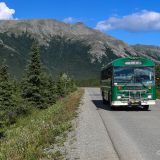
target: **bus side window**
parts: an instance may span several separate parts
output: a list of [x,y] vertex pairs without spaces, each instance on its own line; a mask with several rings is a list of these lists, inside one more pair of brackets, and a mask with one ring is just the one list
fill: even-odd
[[108,75],[110,86],[112,86],[112,69],[111,67],[108,73]]
[[112,76],[112,72],[111,67],[108,71],[107,76],[108,74],[108,78],[111,78]]
[[101,79],[104,80],[111,80],[112,76],[112,68],[108,68],[108,69],[102,71],[101,75]]

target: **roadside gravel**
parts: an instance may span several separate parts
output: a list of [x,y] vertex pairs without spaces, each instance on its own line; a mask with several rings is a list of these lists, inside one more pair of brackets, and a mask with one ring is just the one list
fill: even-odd
[[75,124],[76,128],[74,132],[73,130],[69,135],[68,141],[65,143],[65,147],[67,150],[67,154],[66,159],[69,160],[73,160],[77,159],[82,160],[118,160],[118,157],[115,151],[106,129],[101,119],[96,107],[93,103],[89,94],[87,90],[85,90],[85,93],[80,106],[79,111],[79,115],[77,119]]

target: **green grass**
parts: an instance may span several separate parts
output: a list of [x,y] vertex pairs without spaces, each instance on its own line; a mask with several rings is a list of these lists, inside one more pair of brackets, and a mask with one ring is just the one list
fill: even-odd
[[61,139],[65,139],[66,135],[66,131],[71,130],[72,126],[71,120],[76,116],[76,110],[79,105],[80,99],[83,93],[83,90],[78,90],[65,98],[61,100],[60,100],[54,105],[47,109],[43,110],[34,110],[31,115],[25,117],[21,117],[17,122],[17,123],[9,127],[6,132],[6,136],[5,138],[0,140],[0,160],[32,160],[49,159],[53,159],[58,160],[62,159],[62,155],[58,152],[49,154],[44,152],[44,149],[47,148],[56,143],[59,143],[56,137],[59,136],[64,137]]
[[76,81],[76,85],[80,87],[99,87],[100,85],[100,79],[96,78],[98,79],[90,79],[82,80],[78,80]]

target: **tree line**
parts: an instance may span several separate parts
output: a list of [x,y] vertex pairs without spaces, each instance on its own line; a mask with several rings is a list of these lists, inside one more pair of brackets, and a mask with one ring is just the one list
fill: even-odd
[[53,104],[59,99],[64,97],[71,92],[75,91],[76,90],[76,86],[73,80],[68,75],[64,73],[60,73],[56,81],[53,78],[43,67],[41,63],[40,56],[40,51],[38,45],[34,42],[31,48],[31,53],[30,58],[26,66],[23,77],[20,81],[11,78],[8,71],[8,66],[7,66],[4,61],[3,63],[0,67],[0,138],[4,136],[6,127],[16,122],[16,119],[20,116],[26,115],[30,113],[33,109],[45,109],[52,105]]

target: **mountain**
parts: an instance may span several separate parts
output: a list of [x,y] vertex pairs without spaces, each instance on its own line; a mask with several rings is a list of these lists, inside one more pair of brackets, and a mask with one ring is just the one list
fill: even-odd
[[34,19],[30,20],[0,20],[0,64],[5,59],[10,69],[11,74],[17,77],[21,77],[27,61],[30,52],[30,48],[34,40],[38,41],[40,46],[41,54],[41,58],[42,62],[47,68],[55,77],[60,72],[66,72],[72,75],[77,79],[86,79],[95,78],[99,77],[99,71],[102,66],[119,57],[132,56],[147,56],[152,59],[159,63],[160,59],[160,55],[156,52],[151,53],[144,49],[142,50],[137,46],[130,46],[124,42],[116,39],[106,34],[88,27],[83,24],[84,23],[79,22],[75,24],[67,24],[56,20],[46,19]]
[[160,63],[160,58],[159,60],[160,54],[160,47],[159,46],[147,45],[138,44],[136,45],[131,46],[133,47],[135,51],[141,53],[141,55],[145,56],[154,60],[155,62]]

